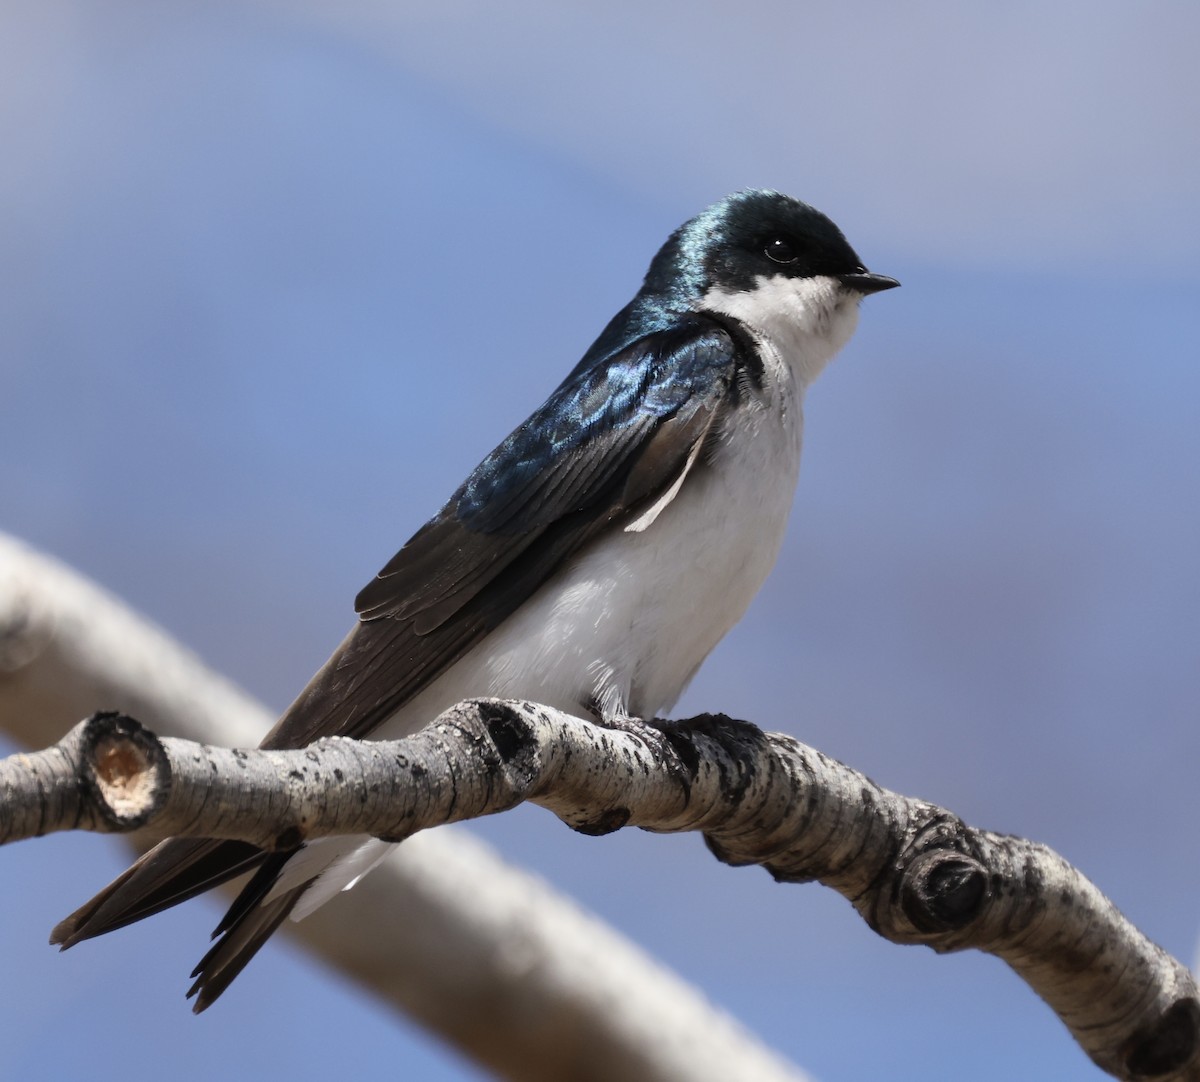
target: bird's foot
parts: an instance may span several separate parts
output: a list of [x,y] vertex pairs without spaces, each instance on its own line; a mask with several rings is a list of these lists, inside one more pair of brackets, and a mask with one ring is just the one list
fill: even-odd
[[601,727],[645,738],[652,733],[661,733],[656,719],[645,719],[628,714],[621,710],[614,710],[593,700],[587,709],[597,724]]

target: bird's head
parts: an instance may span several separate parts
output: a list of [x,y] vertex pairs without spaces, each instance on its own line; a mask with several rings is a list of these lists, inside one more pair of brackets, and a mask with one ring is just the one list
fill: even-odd
[[823,355],[822,364],[853,334],[861,297],[900,285],[895,279],[870,272],[839,229],[827,216],[806,203],[772,190],[746,190],[731,195],[677,228],[652,261],[642,290],[675,310],[703,311],[736,319],[764,337],[782,345],[807,343],[802,354]]

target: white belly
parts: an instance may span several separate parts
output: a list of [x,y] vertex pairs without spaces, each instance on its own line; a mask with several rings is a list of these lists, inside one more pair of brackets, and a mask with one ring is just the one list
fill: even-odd
[[390,738],[418,729],[446,708],[467,697],[488,696],[531,699],[578,714],[597,707],[607,716],[624,713],[650,718],[672,706],[708,653],[742,616],[776,560],[796,485],[800,453],[801,417],[798,400],[787,409],[762,407],[725,435],[712,462],[692,470],[677,496],[644,532],[613,531],[546,584],[511,617],[373,735]]

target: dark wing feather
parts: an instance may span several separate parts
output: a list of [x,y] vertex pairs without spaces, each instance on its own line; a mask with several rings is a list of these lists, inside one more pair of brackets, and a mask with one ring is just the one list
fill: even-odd
[[197,997],[192,1009],[199,1014],[219,997],[292,910],[310,884],[303,883],[267,903],[267,897],[283,867],[296,850],[268,854],[253,877],[249,880],[214,931],[213,938],[219,938],[192,971],[194,982],[187,992],[187,998]]
[[[236,841],[186,838],[171,838],[155,846],[88,902],[58,924],[51,933],[50,942],[65,949],[84,939],[125,926],[189,899],[258,865],[264,857],[263,852],[250,844]],[[179,875],[182,869],[187,869],[187,876]]]
[[[692,316],[667,330],[645,336],[615,354],[580,365],[537,411],[476,468],[439,514],[420,530],[356,598],[360,621],[262,742],[268,748],[300,747],[326,735],[366,736],[517,609],[567,561],[618,519],[631,519],[663,497],[691,465],[736,391],[742,357],[728,333],[712,321]],[[216,931],[222,937],[196,969],[197,1010],[216,998],[292,909],[307,883],[263,905],[287,854],[265,854],[241,843],[169,838],[56,928],[52,940],[66,946],[121,926],[206,890],[252,867],[259,867]]]

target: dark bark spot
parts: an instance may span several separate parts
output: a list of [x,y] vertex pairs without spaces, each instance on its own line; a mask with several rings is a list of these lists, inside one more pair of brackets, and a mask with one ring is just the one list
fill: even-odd
[[304,842],[304,833],[298,826],[291,826],[282,831],[275,839],[274,848],[277,851],[295,850]]
[[694,735],[702,735],[718,743],[736,768],[731,773],[724,763],[718,762],[722,792],[731,804],[739,803],[756,778],[758,766],[763,759],[770,761],[770,756],[763,753],[767,735],[755,725],[720,714],[702,714],[690,719],[660,723],[662,733],[686,772],[686,777],[680,779],[689,787],[699,770],[699,755],[695,749]]
[[[819,877],[814,875],[777,868],[767,863],[766,869],[772,876],[775,882],[790,884],[805,884],[817,881]],[[753,861],[745,861],[744,863],[756,863]]]
[[512,709],[502,704],[489,702],[478,704],[480,716],[499,755],[505,763],[511,763],[526,747],[531,737],[532,730],[520,715]]
[[1167,1009],[1158,1020],[1132,1036],[1122,1048],[1122,1059],[1131,1074],[1140,1078],[1151,1078],[1179,1071],[1195,1056],[1200,1038],[1200,1006],[1194,998],[1180,999]]
[[631,814],[628,808],[618,807],[607,810],[595,819],[572,825],[572,829],[579,833],[589,836],[602,836],[617,831],[627,824]]
[[923,932],[939,932],[961,928],[973,921],[988,897],[988,881],[985,869],[972,859],[959,853],[942,850],[935,850],[920,854],[907,869],[901,885],[901,904],[905,913],[915,926]]

